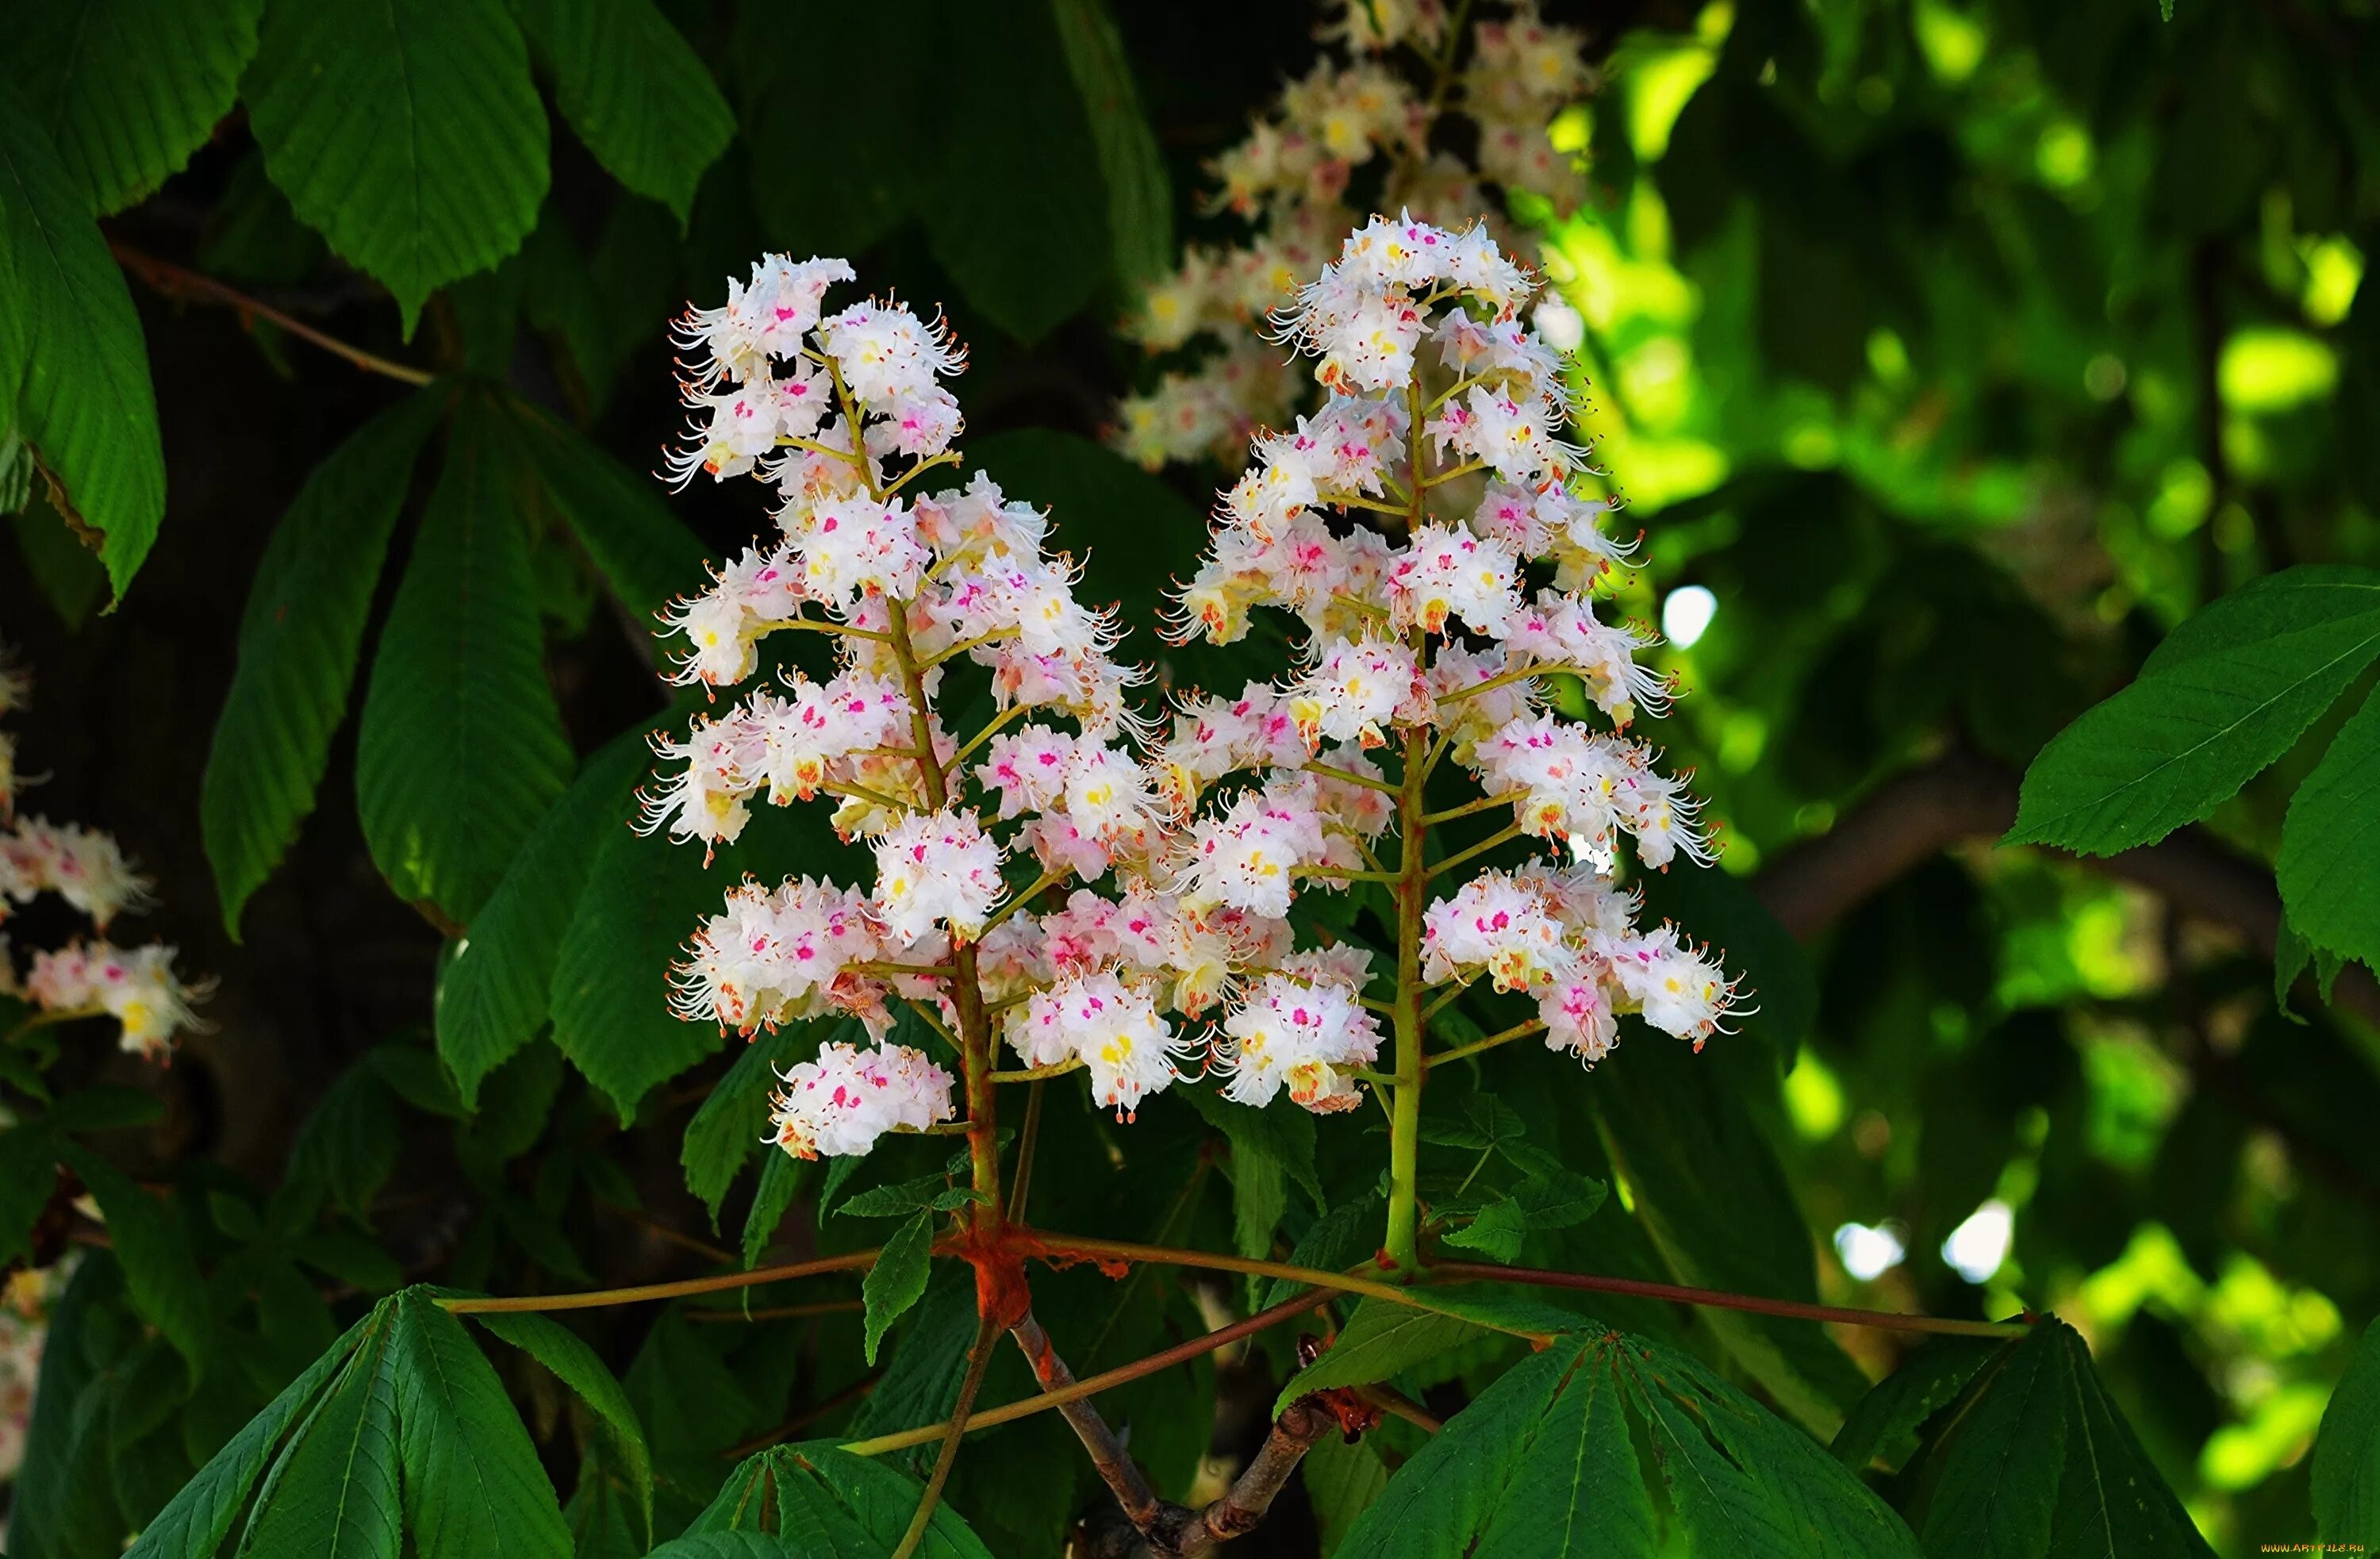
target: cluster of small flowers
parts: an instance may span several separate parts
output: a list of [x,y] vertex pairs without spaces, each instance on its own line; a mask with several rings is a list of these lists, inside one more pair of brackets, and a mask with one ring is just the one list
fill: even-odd
[[897,1127],[918,1131],[952,1116],[952,1076],[910,1047],[880,1045],[864,1051],[849,1044],[828,1041],[814,1060],[796,1064],[783,1074],[783,1088],[775,1095],[771,1140],[790,1155],[802,1159],[865,1153],[884,1132]]
[[[1257,336],[1264,318],[1300,279],[1312,275],[1355,219],[1342,202],[1358,169],[1380,169],[1379,204],[1402,206],[1453,225],[1504,204],[1494,189],[1529,190],[1565,211],[1584,198],[1585,185],[1572,155],[1556,150],[1548,131],[1555,117],[1593,90],[1579,31],[1543,21],[1533,0],[1513,0],[1498,15],[1481,14],[1463,38],[1450,38],[1448,11],[1436,0],[1345,0],[1323,35],[1348,51],[1348,64],[1326,58],[1283,91],[1277,106],[1213,164],[1217,204],[1250,220],[1255,232],[1235,248],[1190,247],[1178,273],[1149,288],[1124,330],[1152,353],[1199,344],[1210,354],[1193,371],[1166,373],[1154,391],[1122,403],[1113,442],[1147,467],[1237,452],[1256,427],[1286,421],[1306,392]],[[1443,149],[1434,130],[1441,115],[1460,115],[1476,127],[1475,161],[1468,164]],[[1391,65],[1402,47],[1426,67],[1419,87]]]
[[[1185,808],[1232,770],[1248,770],[1257,782],[1189,823],[1185,895],[1259,916],[1284,917],[1297,886],[1342,884],[1391,820],[1369,752],[1413,732],[1450,754],[1480,779],[1487,798],[1468,812],[1512,805],[1512,834],[1565,844],[1572,866],[1483,874],[1427,910],[1424,947],[1431,983],[1488,976],[1497,988],[1536,995],[1550,1042],[1596,1060],[1610,1048],[1623,1010],[1698,1045],[1734,1007],[1735,989],[1708,954],[1681,943],[1673,928],[1638,932],[1634,899],[1608,886],[1623,833],[1645,868],[1712,859],[1695,799],[1643,743],[1541,710],[1540,678],[1566,674],[1621,731],[1640,713],[1665,713],[1672,689],[1636,660],[1655,640],[1645,629],[1598,621],[1589,589],[1629,553],[1597,525],[1606,506],[1579,501],[1565,486],[1584,454],[1560,438],[1567,413],[1560,356],[1522,315],[1536,284],[1477,227],[1453,234],[1406,215],[1361,227],[1279,322],[1331,396],[1320,415],[1251,441],[1256,464],[1224,496],[1208,555],[1181,592],[1180,631],[1224,642],[1243,636],[1255,606],[1291,610],[1307,628],[1300,672],[1284,686],[1185,702],[1155,763],[1162,794]],[[1396,541],[1361,522],[1381,509],[1398,516]],[[1437,457],[1405,442],[1415,407]]]
[[[103,939],[72,941],[63,948],[35,951],[30,971],[20,978],[6,936],[0,936],[0,995],[16,997],[54,1018],[109,1015],[121,1024],[120,1048],[152,1057],[166,1055],[177,1031],[199,1027],[190,1005],[204,995],[204,988],[185,985],[173,971],[174,948],[157,944],[124,950]],[[16,767],[12,737],[0,735],[0,923],[44,893],[55,895],[104,934],[117,915],[145,907],[152,902],[149,882],[134,871],[113,836],[79,826],[15,815],[17,793],[25,782]],[[0,664],[0,714],[23,708],[30,694],[30,680],[21,671]]]

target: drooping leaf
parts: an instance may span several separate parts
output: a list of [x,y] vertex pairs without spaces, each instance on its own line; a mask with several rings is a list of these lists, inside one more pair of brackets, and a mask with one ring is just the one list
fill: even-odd
[[798,1054],[806,1041],[805,1025],[792,1025],[754,1036],[687,1124],[680,1152],[688,1190],[705,1202],[715,1226],[721,1204],[740,1170],[761,1146],[770,1113],[770,1098],[783,1068]]
[[639,1506],[648,1541],[651,1524],[652,1476],[650,1458],[640,1422],[622,1385],[595,1352],[580,1336],[557,1321],[534,1312],[476,1312],[473,1318],[485,1329],[533,1356],[593,1409],[610,1454],[609,1467],[626,1478]]
[[2380,694],[2374,694],[2340,729],[2321,761],[2291,798],[2277,863],[2277,879],[2288,911],[2288,925],[2312,944],[2380,968]]
[[1075,89],[1053,17],[1040,6],[990,7],[963,5],[941,14],[940,68],[930,89],[943,126],[938,189],[920,210],[934,253],[977,309],[1014,336],[1032,342],[1088,303],[1109,270],[1111,249],[1101,175],[1082,99]]
[[520,484],[528,475],[502,445],[504,426],[480,405],[459,406],[443,470],[429,505],[376,653],[362,717],[357,761],[358,813],[375,862],[402,898],[432,902],[451,920],[467,926],[479,912],[516,850],[567,784],[573,758],[541,663],[541,641]]
[[741,1236],[740,1246],[746,1270],[755,1267],[807,1178],[811,1163],[781,1151],[767,1156]]
[[514,7],[539,57],[552,75],[556,100],[565,117],[603,166],[630,189],[664,203],[685,223],[701,176],[725,148],[735,130],[734,116],[702,61],[651,0],[514,0]]
[[172,1205],[150,1194],[126,1174],[79,1143],[60,1139],[57,1153],[83,1182],[106,1216],[113,1251],[124,1273],[131,1301],[141,1316],[170,1340],[188,1364],[194,1380],[204,1372],[214,1324],[205,1285],[192,1251],[188,1231]]
[[[1342,1271],[1378,1249],[1382,1220],[1381,1200],[1374,1194],[1339,1204],[1321,1215],[1293,1247],[1288,1264],[1327,1271]],[[1284,1303],[1302,1286],[1293,1279],[1274,1279],[1264,1294],[1260,1309]]]
[[399,1322],[389,1302],[385,1302],[267,1474],[239,1545],[244,1553],[322,1554],[328,1559],[400,1559],[406,1512],[400,1491],[400,1391],[393,1351]]
[[370,1203],[395,1169],[402,1140],[394,1099],[383,1078],[367,1064],[351,1066],[327,1090],[300,1127],[273,1202],[272,1220],[280,1229],[294,1230],[311,1224],[325,1200],[360,1222],[368,1222]]
[[1277,1414],[1304,1395],[1331,1387],[1389,1382],[1408,1368],[1480,1336],[1484,1329],[1464,1319],[1432,1309],[1419,1309],[1366,1296],[1329,1348],[1284,1384],[1274,1407]]
[[1829,1447],[1845,1465],[1857,1470],[1877,1461],[1896,1470],[1918,1446],[1917,1431],[1928,1418],[1953,1400],[1985,1362],[1998,1352],[1998,1346],[1985,1338],[1945,1336],[1929,1339],[1856,1404]]
[[30,446],[77,521],[100,534],[99,553],[115,595],[120,599],[154,540],[163,517],[165,481],[160,435],[143,334],[122,274],[91,215],[91,204],[54,149],[37,115],[17,94],[15,70],[0,88],[0,402],[16,434]]
[[2312,1500],[2318,1541],[2335,1544],[2362,1543],[2367,1551],[2380,1544],[2380,1321],[2366,1329],[2325,1411],[2313,1453]]
[[[658,632],[657,614],[674,599],[708,587],[709,551],[669,506],[656,480],[631,470],[587,439],[533,408],[515,402],[523,446],[543,481],[542,497],[565,518],[636,624]],[[662,658],[672,646],[658,639],[650,648]]]
[[[892,0],[856,8],[830,0],[789,0],[782,6],[739,9],[735,43],[752,208],[769,247],[795,253],[860,257],[877,245],[934,189],[939,157],[920,98],[932,90],[929,71],[917,67],[917,42],[930,35],[940,15],[931,0]],[[780,177],[780,170],[814,146],[817,124],[870,122],[869,154],[830,179],[796,183]],[[784,35],[812,36],[828,28],[848,47],[872,57],[891,57],[904,50],[913,67],[865,72],[812,70],[777,42]]]
[[595,755],[528,836],[441,970],[433,1007],[439,1054],[452,1074],[466,1107],[475,1106],[480,1081],[532,1040],[546,1021],[560,946],[603,839],[625,827],[634,810],[633,791],[650,759],[642,727],[622,735]]
[[317,467],[275,530],[258,566],[242,620],[237,660],[200,783],[200,814],[205,851],[215,874],[225,923],[236,939],[242,907],[286,853],[313,806],[328,761],[331,737],[346,711],[373,591],[419,450],[445,398],[433,391],[408,397],[357,432]]
[[242,92],[269,172],[300,218],[322,233],[335,250],[390,286],[409,335],[427,296],[448,283],[492,266],[515,250],[533,226],[548,184],[548,128],[519,28],[502,0],[397,0],[368,6],[270,0]]
[[[852,1417],[844,1433],[854,1439],[906,1430],[949,1418],[962,1388],[978,1324],[974,1276],[963,1264],[953,1262],[929,1275],[926,1292],[900,1335],[889,1365]],[[885,1458],[920,1477],[928,1475],[938,1448],[930,1444]]]
[[1441,1237],[1449,1245],[1479,1251],[1497,1261],[1509,1263],[1518,1259],[1527,1229],[1526,1217],[1519,1202],[1511,1197],[1499,1198],[1479,1211],[1469,1223],[1450,1230]]
[[55,1143],[49,1130],[40,1124],[18,1124],[0,1131],[0,1265],[30,1259],[35,1224],[57,1187]]
[[1108,225],[1113,244],[1115,275],[1127,287],[1148,286],[1173,265],[1172,191],[1155,134],[1142,110],[1123,43],[1103,0],[1051,0],[1066,62],[1084,104],[1108,201]]
[[2154,842],[2182,824],[2204,816],[2281,755],[2380,652],[2380,573],[2341,566],[2305,566],[2265,577],[2204,608],[2161,644],[2131,685],[2085,713],[2045,749],[2024,775],[2018,820],[2004,842],[2048,844],[2099,856]]
[[1178,1091],[1209,1124],[1221,1131],[1232,1149],[1225,1168],[1232,1180],[1235,1241],[1243,1256],[1262,1257],[1270,1252],[1274,1233],[1288,1204],[1288,1188],[1293,1179],[1312,1196],[1318,1210],[1324,1201],[1315,1165],[1315,1137],[1312,1115],[1281,1100],[1279,1108],[1260,1109],[1227,1102],[1212,1090],[1194,1088]]
[[883,1334],[924,1294],[929,1273],[933,1222],[930,1212],[918,1212],[899,1227],[885,1242],[878,1260],[869,1269],[862,1285],[865,1304],[865,1358],[873,1365]]
[[2191,1519],[2108,1400],[2081,1337],[2062,1321],[2044,1318],[2024,1336],[2008,1344],[1976,1373],[1902,1476],[1913,1492],[1906,1511],[1929,1556],[2011,1559],[2087,1553],[2120,1559],[2211,1553]]
[[406,1524],[423,1559],[565,1559],[573,1547],[551,1482],[494,1370],[458,1321],[420,1289],[410,1289],[388,1301],[395,1309],[389,1351],[398,1408]]
[[14,71],[68,171],[89,196],[91,210],[103,215],[132,204],[178,171],[232,107],[241,72],[255,49],[262,0],[39,0],[17,12],[18,30],[13,42]]
[[1335,1553],[1357,1520],[1386,1488],[1390,1472],[1368,1435],[1350,1444],[1341,1436],[1327,1433],[1307,1453],[1298,1468],[1315,1514],[1319,1547],[1325,1557]]

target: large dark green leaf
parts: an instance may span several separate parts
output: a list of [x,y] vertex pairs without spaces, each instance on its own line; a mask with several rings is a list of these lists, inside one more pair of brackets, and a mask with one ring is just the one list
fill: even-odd
[[241,908],[285,854],[312,808],[327,762],[332,734],[344,715],[376,581],[417,455],[443,398],[425,392],[408,398],[358,431],[318,466],[275,530],[257,568],[242,621],[237,664],[202,777],[200,806],[202,839],[216,878],[225,924],[237,939]]
[[514,0],[514,6],[541,61],[552,74],[556,101],[564,116],[605,168],[629,189],[668,205],[684,224],[703,172],[720,156],[735,131],[734,116],[702,61],[651,0]]
[[660,484],[651,477],[632,471],[580,435],[531,407],[515,403],[526,451],[543,480],[543,497],[565,518],[638,624],[657,629],[656,614],[675,597],[707,588],[709,556],[704,545],[662,499]]
[[122,1316],[122,1274],[103,1252],[82,1261],[50,1313],[25,1431],[23,1458],[15,1474],[7,1535],[12,1559],[103,1559],[121,1545],[126,1530],[107,1492],[104,1423],[94,1410],[112,1357],[121,1352]]
[[495,264],[516,249],[533,226],[548,184],[548,127],[520,30],[503,0],[388,0],[377,5],[320,5],[311,0],[270,0],[244,90],[251,124],[273,180],[286,193],[297,214],[323,234],[337,251],[386,284],[396,298],[408,336],[426,297],[442,286]]
[[1127,286],[1145,286],[1167,274],[1173,264],[1172,192],[1156,136],[1142,110],[1123,43],[1103,0],[1052,0],[1052,8],[1068,66],[1084,103],[1108,201],[1107,212],[1117,278]]
[[[1810,1302],[1816,1300],[1815,1256],[1808,1228],[1779,1161],[1742,1097],[1751,1065],[1726,1067],[1716,1051],[1699,1056],[1664,1036],[1644,1033],[1596,1069],[1585,1089],[1614,1165],[1633,1189],[1638,1221],[1679,1283]],[[1805,1323],[1715,1309],[1702,1316],[1734,1358],[1792,1415],[1817,1432],[1831,1434],[1866,1383],[1855,1366],[1823,1332]]]
[[68,171],[88,193],[92,209],[103,214],[130,205],[178,171],[233,105],[239,77],[254,49],[263,0],[34,0],[14,13],[13,69]]
[[1319,1210],[1324,1200],[1315,1166],[1316,1140],[1312,1115],[1282,1101],[1277,1109],[1258,1109],[1226,1101],[1210,1089],[1190,1088],[1179,1094],[1228,1139],[1232,1150],[1226,1167],[1232,1182],[1235,1239],[1242,1255],[1262,1258],[1270,1252],[1275,1230],[1288,1204],[1288,1188],[1293,1179],[1309,1193]]
[[640,1509],[643,1529],[649,1540],[652,1517],[652,1470],[641,1424],[622,1385],[586,1341],[559,1322],[533,1312],[480,1312],[473,1317],[482,1327],[533,1356],[593,1409],[609,1453],[608,1467],[625,1477]]
[[395,1169],[401,1147],[400,1127],[393,1092],[375,1067],[359,1062],[341,1076],[324,1093],[300,1127],[273,1200],[272,1220],[283,1229],[297,1230],[313,1223],[325,1200],[360,1222],[369,1222],[370,1204]]
[[466,925],[476,916],[516,849],[567,783],[573,756],[541,665],[541,632],[520,486],[528,475],[503,446],[505,425],[475,402],[459,408],[447,457],[377,651],[361,723],[358,757],[358,813],[374,859],[401,897],[432,902],[451,920]]
[[635,810],[633,792],[650,758],[642,727],[616,738],[594,757],[529,834],[442,968],[433,1006],[438,1049],[468,1108],[475,1106],[480,1081],[531,1041],[547,1020],[553,973],[564,936],[601,845],[614,832],[625,832]]
[[[905,1532],[923,1491],[917,1481],[878,1459],[855,1456],[825,1442],[771,1447],[742,1462],[729,1475],[715,1500],[689,1527],[687,1535],[762,1530],[781,1537],[794,1553],[866,1559],[890,1552]],[[936,1508],[917,1553],[920,1559],[990,1559],[989,1551],[959,1515],[945,1503]]]
[[194,1379],[202,1373],[214,1325],[206,1288],[191,1248],[188,1232],[172,1204],[156,1197],[97,1154],[68,1139],[57,1143],[60,1155],[81,1179],[106,1216],[114,1254],[124,1272],[131,1300],[140,1315],[171,1341],[189,1365]]
[[2185,1511],[2107,1398],[2081,1337],[2062,1322],[2047,1318],[2004,1348],[1975,1375],[1904,1475],[1911,1495],[1904,1507],[1928,1555],[1947,1559],[2034,1559],[2082,1553],[2126,1559],[2211,1553]]
[[1915,1546],[1899,1519],[1816,1445],[1685,1356],[1639,1338],[1603,1330],[1565,1338],[1518,1364],[1461,1413],[1396,1475],[1347,1535],[1339,1555],[1385,1559],[1458,1553],[1544,1558],[1663,1553],[1641,1444],[1669,1485],[1669,1510],[1688,1553],[1911,1559]]
[[2312,1472],[2313,1504],[2318,1539],[2330,1543],[2360,1543],[2368,1551],[2380,1547],[2380,1321],[2368,1326],[2325,1412],[2314,1447]]
[[395,1297],[391,1358],[398,1408],[406,1524],[422,1559],[559,1559],[571,1553],[572,1544],[549,1479],[497,1376],[458,1321],[435,1304],[425,1290],[411,1289]]
[[2308,566],[2264,578],[2209,606],[2183,625],[2149,658],[2136,682],[2088,712],[2049,744],[2024,774],[2018,821],[2005,842],[2047,844],[2097,856],[2147,844],[2209,812],[2281,755],[2380,652],[2380,573],[2348,566]]
[[165,481],[160,435],[142,331],[123,278],[92,216],[85,193],[61,162],[36,116],[16,93],[14,69],[0,86],[0,406],[16,434],[30,445],[80,524],[102,534],[98,553],[119,598],[154,541],[163,516]]
[[322,1555],[327,1559],[397,1559],[403,1550],[404,1505],[400,1492],[400,1388],[393,1347],[398,1319],[385,1302],[268,1475],[240,1546],[244,1553]]
[[2346,724],[2290,802],[2276,867],[2290,929],[2320,947],[2380,968],[2380,693],[2374,693]]

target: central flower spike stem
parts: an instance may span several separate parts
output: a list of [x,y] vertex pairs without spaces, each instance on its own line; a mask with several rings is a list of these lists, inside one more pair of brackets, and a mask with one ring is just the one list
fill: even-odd
[[[1397,913],[1397,988],[1392,1017],[1396,1070],[1391,1108],[1390,1168],[1385,1254],[1400,1272],[1412,1274],[1419,1266],[1417,1175],[1421,1102],[1425,1078],[1425,1027],[1422,1011],[1421,940],[1427,889],[1426,785],[1432,732],[1427,725],[1403,728],[1403,760],[1398,800],[1398,830],[1402,853],[1393,891]],[[1402,518],[1407,538],[1423,524],[1426,481],[1422,440],[1425,420],[1418,367],[1405,386],[1408,415],[1406,476],[1409,508]],[[1417,627],[1408,636],[1418,665],[1428,658],[1428,637]]]

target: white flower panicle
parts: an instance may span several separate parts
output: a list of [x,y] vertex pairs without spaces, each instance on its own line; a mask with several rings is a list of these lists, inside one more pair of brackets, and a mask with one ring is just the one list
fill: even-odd
[[[1503,191],[1524,191],[1566,212],[1586,193],[1577,156],[1554,145],[1553,121],[1594,90],[1581,31],[1543,22],[1534,0],[1478,6],[1462,37],[1450,40],[1448,9],[1437,0],[1338,0],[1321,35],[1341,51],[1287,87],[1276,106],[1212,164],[1216,204],[1250,220],[1251,236],[1232,248],[1190,247],[1179,270],[1143,295],[1124,331],[1154,353],[1196,347],[1205,354],[1194,369],[1165,373],[1153,391],[1121,403],[1111,442],[1148,468],[1210,456],[1228,459],[1257,427],[1286,423],[1304,400],[1303,388],[1257,339],[1265,319],[1297,284],[1310,279],[1358,217],[1342,203],[1357,169],[1378,170],[1381,201],[1457,231],[1477,212],[1504,210]],[[1411,300],[1377,296],[1333,323],[1333,358],[1383,383],[1400,379],[1422,342]],[[1482,326],[1463,326],[1464,353],[1494,353]],[[1444,118],[1467,120],[1475,137],[1436,134]],[[1430,62],[1417,78],[1397,67],[1407,56]],[[1475,146],[1467,162],[1441,149],[1451,143]]]
[[915,1049],[883,1044],[865,1051],[845,1043],[827,1041],[814,1060],[796,1064],[780,1075],[783,1087],[772,1095],[770,1140],[795,1159],[864,1154],[889,1130],[920,1131],[953,1117],[953,1076]]
[[[175,949],[159,944],[123,949],[105,940],[74,940],[59,949],[35,951],[22,975],[0,935],[0,996],[14,996],[55,1020],[106,1016],[119,1023],[119,1048],[155,1059],[168,1058],[177,1033],[202,1029],[192,1006],[212,990],[211,982],[184,983],[174,971]],[[12,736],[0,731],[0,922],[44,894],[54,895],[104,934],[119,915],[147,908],[154,902],[150,881],[135,871],[114,836],[73,823],[54,824],[42,816],[18,816],[14,806],[20,785]],[[30,677],[0,652],[0,715],[25,708],[31,695]]]

